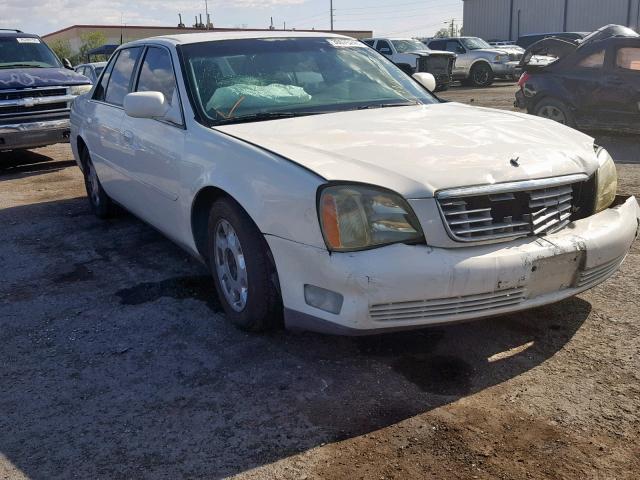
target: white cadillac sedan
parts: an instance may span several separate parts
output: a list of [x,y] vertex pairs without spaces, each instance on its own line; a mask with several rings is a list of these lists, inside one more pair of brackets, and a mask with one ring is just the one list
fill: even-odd
[[503,314],[555,302],[574,295],[604,281],[618,269],[637,234],[640,209],[634,197],[616,196],[617,172],[610,155],[586,135],[550,121],[515,113],[442,102],[427,91],[432,77],[411,78],[370,47],[345,37],[320,33],[255,32],[251,33],[202,33],[151,38],[122,45],[113,56],[93,90],[75,101],[71,113],[71,144],[78,164],[84,173],[89,200],[96,215],[106,217],[117,203],[155,227],[209,266],[228,319],[244,329],[261,330],[278,326],[346,334],[360,334],[418,327]]

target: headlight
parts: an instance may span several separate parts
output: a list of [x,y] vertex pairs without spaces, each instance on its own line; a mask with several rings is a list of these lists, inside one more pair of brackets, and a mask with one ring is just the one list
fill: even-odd
[[503,62],[508,60],[508,56],[506,55],[496,55],[494,59],[494,62]]
[[596,174],[597,190],[596,189],[595,213],[601,212],[611,205],[615,199],[617,188],[617,172],[615,164],[609,153],[603,148],[598,148],[597,155],[599,162],[599,167]]
[[79,85],[68,87],[67,94],[70,95],[74,95],[76,96],[81,95],[88,92],[92,89],[92,85],[88,84],[89,85]]
[[406,201],[396,193],[378,187],[363,185],[340,185],[328,185],[320,190],[318,210],[322,232],[328,248],[333,251],[355,251],[395,243],[419,242],[424,239],[418,220]]

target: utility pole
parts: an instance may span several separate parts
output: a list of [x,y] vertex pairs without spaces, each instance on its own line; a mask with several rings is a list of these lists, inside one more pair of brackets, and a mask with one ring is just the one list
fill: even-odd
[[333,31],[334,29],[334,15],[333,0],[330,0],[330,30]]
[[455,37],[456,36],[455,27],[455,23],[454,25],[455,19],[453,19],[451,20],[450,35],[451,37]]

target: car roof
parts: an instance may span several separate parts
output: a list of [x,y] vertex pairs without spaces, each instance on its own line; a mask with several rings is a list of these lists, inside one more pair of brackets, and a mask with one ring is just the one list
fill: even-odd
[[343,35],[321,32],[269,31],[263,31],[258,30],[254,31],[211,32],[209,32],[156,36],[127,43],[123,46],[129,45],[144,44],[154,42],[177,45],[182,45],[205,42],[231,40],[273,38],[342,38],[354,40],[354,38]]
[[39,38],[39,36],[38,35],[21,32],[20,30],[2,29],[0,29],[0,37],[12,37],[14,38],[18,37],[23,38]]

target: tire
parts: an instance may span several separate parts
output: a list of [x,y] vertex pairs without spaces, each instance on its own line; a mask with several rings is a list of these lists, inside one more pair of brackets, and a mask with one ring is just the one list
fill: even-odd
[[493,82],[495,77],[494,73],[490,66],[486,63],[482,62],[477,64],[472,67],[468,81],[470,85],[481,88],[490,86]]
[[238,327],[244,330],[256,332],[275,329],[282,325],[282,304],[276,270],[265,238],[244,210],[233,199],[223,198],[214,202],[210,212],[208,226],[208,253],[209,265],[220,301],[228,318]]
[[443,84],[436,87],[435,92],[441,92],[449,90],[450,86],[450,84]]
[[81,153],[81,159],[83,166],[84,181],[88,199],[93,213],[99,218],[105,219],[111,216],[115,213],[115,206],[113,202],[104,190],[101,184],[87,148],[85,146]]
[[575,128],[575,120],[573,114],[568,106],[562,101],[552,98],[542,98],[536,105],[533,110],[534,115],[552,120],[570,127]]

